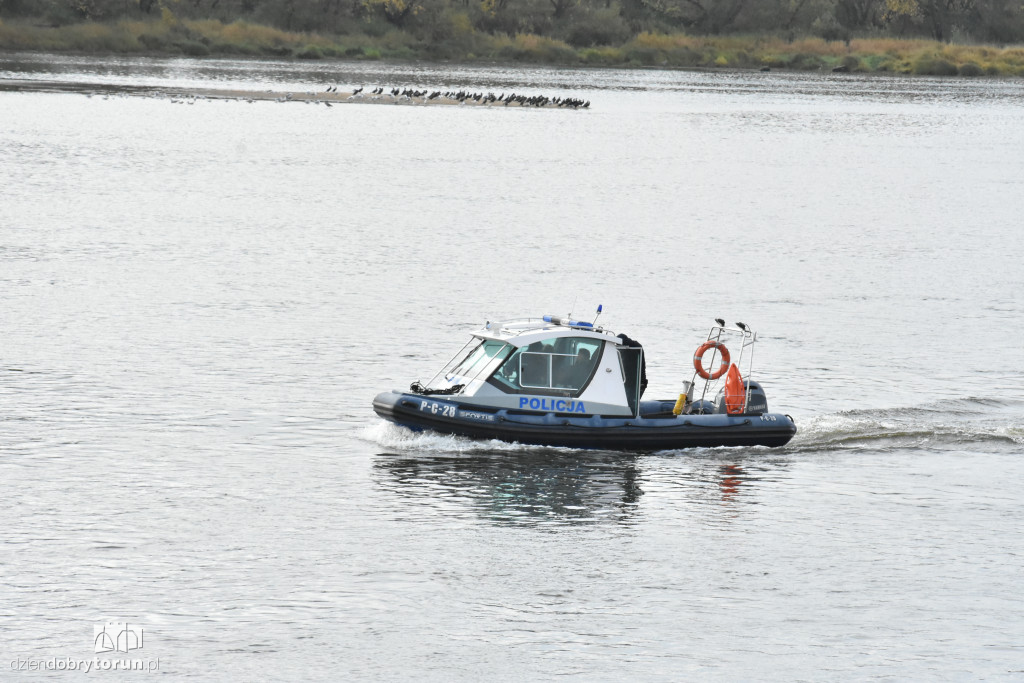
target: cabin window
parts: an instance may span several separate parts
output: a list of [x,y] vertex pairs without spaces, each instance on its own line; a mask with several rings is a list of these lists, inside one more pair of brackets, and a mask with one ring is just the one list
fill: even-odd
[[552,366],[552,354],[540,352],[524,352],[519,355],[521,387],[551,388]]
[[591,379],[598,364],[602,341],[593,339],[576,337],[564,337],[545,342],[537,342],[529,346],[518,349],[507,358],[491,379],[492,384],[509,393],[538,393],[570,396],[579,394]]

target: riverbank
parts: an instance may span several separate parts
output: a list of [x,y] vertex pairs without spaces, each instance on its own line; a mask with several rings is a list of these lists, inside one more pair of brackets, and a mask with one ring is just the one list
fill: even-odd
[[286,31],[241,21],[226,24],[215,20],[191,21],[165,18],[147,21],[89,22],[54,27],[14,21],[0,22],[0,50],[21,51],[207,56],[265,56],[315,60],[333,58],[358,60],[497,61],[560,65],[583,65],[617,67],[678,67],[783,69],[805,71],[826,70],[948,76],[1024,76],[1024,46],[1000,47],[981,45],[959,45],[926,40],[872,39],[829,41],[816,37],[791,40],[768,36],[732,36],[700,37],[681,34],[641,33],[620,44],[576,48],[560,40],[529,34],[491,35],[463,26],[444,41],[425,42],[397,29],[374,36],[363,34],[328,35]]

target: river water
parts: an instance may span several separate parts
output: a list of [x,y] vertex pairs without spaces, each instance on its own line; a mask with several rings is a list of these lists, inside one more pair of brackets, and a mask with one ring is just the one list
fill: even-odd
[[[144,647],[121,654],[171,676],[209,680],[1023,680],[1024,436],[1024,82],[819,74],[594,70],[203,60],[97,59],[0,55],[0,434],[0,665],[3,671],[95,659],[94,629],[110,621],[145,630]],[[369,405],[375,393],[429,377],[484,320],[569,313],[588,319],[600,303],[604,325],[644,342],[653,397],[673,397],[714,317],[744,321],[760,333],[754,368],[773,410],[793,415],[800,431],[787,448],[708,449],[641,454],[533,448],[403,432],[378,420]],[[118,89],[135,85],[301,91],[376,85],[574,96],[593,102],[589,110],[299,104],[122,96]],[[3,78],[78,84],[58,92],[2,90]]]

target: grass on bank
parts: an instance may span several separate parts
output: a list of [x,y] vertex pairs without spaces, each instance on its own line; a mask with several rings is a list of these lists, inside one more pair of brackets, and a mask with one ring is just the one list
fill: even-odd
[[466,18],[456,14],[448,17],[447,40],[425,42],[397,29],[341,35],[290,32],[241,21],[225,24],[217,20],[182,21],[166,10],[161,18],[148,21],[123,20],[113,23],[84,23],[55,27],[18,22],[0,23],[0,49],[18,51],[208,55],[267,56],[306,59],[341,58],[355,59],[494,60],[551,64],[641,67],[703,67],[768,68],[810,71],[840,68],[853,72],[881,72],[943,76],[1024,75],[1024,48],[949,44],[926,40],[854,39],[848,42],[808,38],[789,40],[768,36],[732,36],[698,37],[681,34],[642,33],[621,44],[578,48],[556,39],[529,34],[492,35],[475,31]]

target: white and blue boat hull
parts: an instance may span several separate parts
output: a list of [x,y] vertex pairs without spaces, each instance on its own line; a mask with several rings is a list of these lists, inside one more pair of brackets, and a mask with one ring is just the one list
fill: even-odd
[[737,446],[784,446],[798,431],[792,418],[784,414],[734,415],[722,414],[672,415],[673,401],[644,401],[637,416],[608,416],[567,412],[541,412],[475,405],[444,397],[389,391],[377,395],[373,403],[374,411],[384,419],[416,431],[426,430],[478,439],[493,439],[524,444],[606,450],[649,451],[704,447]]

